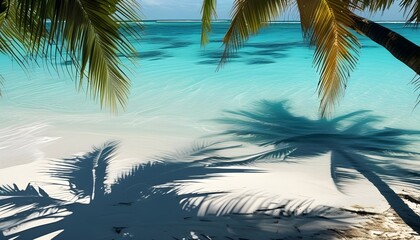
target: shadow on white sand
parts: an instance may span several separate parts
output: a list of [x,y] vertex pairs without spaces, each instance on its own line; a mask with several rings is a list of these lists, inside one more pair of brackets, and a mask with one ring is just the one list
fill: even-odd
[[267,149],[235,161],[236,164],[247,164],[259,161],[297,161],[330,153],[330,175],[336,186],[340,191],[345,192],[345,187],[351,186],[351,182],[357,179],[365,178],[376,188],[405,223],[418,233],[420,232],[420,217],[408,206],[389,185],[409,187],[420,191],[420,179],[419,166],[420,155],[419,148],[420,131],[391,128],[378,129],[373,127],[373,123],[380,123],[380,118],[371,114],[367,111],[359,111],[336,117],[332,119],[311,119],[292,114],[284,101],[260,101],[255,104],[255,108],[250,111],[227,111],[227,116],[218,120],[227,130],[221,134],[231,136],[233,140],[266,148]]
[[[60,239],[293,239],[298,238],[323,239],[334,238],[332,229],[343,229],[351,227],[363,220],[362,216],[329,206],[315,206],[311,200],[278,199],[260,192],[250,192],[245,195],[205,189],[185,191],[185,185],[211,179],[222,178],[229,174],[263,174],[262,170],[243,165],[259,162],[297,161],[302,158],[309,158],[330,153],[331,177],[339,190],[344,191],[355,179],[366,178],[373,184],[408,225],[417,231],[419,217],[403,202],[389,185],[403,185],[418,188],[420,181],[418,171],[410,164],[420,156],[417,152],[409,149],[413,137],[418,137],[420,132],[397,129],[373,129],[370,124],[379,120],[363,111],[354,113],[328,120],[313,120],[292,115],[282,102],[271,102],[263,101],[252,111],[229,112],[228,116],[218,121],[228,126],[223,136],[231,136],[236,145],[223,142],[197,145],[186,151],[153,158],[152,162],[136,166],[122,175],[113,184],[107,184],[110,171],[109,166],[116,157],[117,142],[109,142],[82,156],[53,160],[45,167],[43,173],[52,176],[54,180],[47,184],[61,187],[61,191],[48,193],[32,182],[25,190],[13,185],[0,186],[0,229],[5,239],[35,239],[42,236]],[[240,149],[242,144],[255,145],[263,149],[239,156],[225,154]],[[278,179],[267,179],[267,181],[278,181]]]
[[[230,147],[219,147],[212,144],[196,147],[188,155],[196,160],[189,162],[170,162],[171,156],[162,157],[167,161],[156,161],[149,164],[137,166],[122,176],[112,185],[103,184],[107,177],[108,165],[114,158],[114,152],[117,146],[116,142],[108,142],[104,146],[97,148],[83,156],[68,159],[54,160],[46,172],[57,179],[49,184],[58,184],[67,189],[67,194],[58,193],[50,195],[41,188],[30,184],[24,189],[20,189],[16,186],[1,186],[0,192],[3,197],[0,201],[0,229],[5,239],[35,239],[42,236],[52,237],[57,234],[56,239],[274,239],[301,236],[317,236],[331,228],[346,228],[351,224],[353,215],[337,209],[322,206],[312,207],[310,201],[298,201],[286,200],[279,202],[271,202],[269,198],[258,202],[258,193],[244,201],[244,197],[226,198],[223,192],[177,193],[177,187],[185,183],[207,179],[227,173],[235,173],[244,174],[259,171],[248,168],[222,168],[209,166],[210,161],[221,158],[217,153]],[[217,214],[210,208],[210,203],[218,202],[223,214]],[[207,204],[207,210],[199,216],[197,212],[203,204]],[[251,203],[257,203],[259,210],[248,212]]]

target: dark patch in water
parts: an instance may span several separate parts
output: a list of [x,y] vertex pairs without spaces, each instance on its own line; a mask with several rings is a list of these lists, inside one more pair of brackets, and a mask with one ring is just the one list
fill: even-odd
[[253,59],[246,62],[246,64],[251,65],[255,65],[270,64],[275,63],[276,61],[269,59],[264,59],[258,58],[260,59]]
[[71,60],[66,60],[68,61],[64,61],[60,64],[63,65],[68,66],[73,64]]
[[[200,57],[202,57],[210,59],[220,59],[222,57],[223,53],[219,51],[204,51],[200,53]],[[228,58],[235,59],[233,58],[238,58],[241,57],[237,54],[233,54],[235,55],[232,55]]]
[[289,57],[288,56],[288,55],[284,53],[281,53],[281,51],[265,50],[261,50],[257,51],[253,51],[241,52],[244,54],[249,56],[264,57],[281,58]]
[[281,50],[287,50],[291,48],[293,48],[305,46],[306,45],[302,42],[289,42],[287,43],[248,43],[244,46],[247,47],[249,47],[263,49]]
[[137,54],[141,57],[139,58],[146,58],[159,57],[164,55],[164,52],[158,51],[149,51],[147,52],[141,52]]
[[[285,53],[293,48],[300,47],[308,47],[304,42],[274,43],[267,43],[261,42],[259,43],[247,43],[244,48],[240,50],[235,54],[230,55],[228,59],[236,59],[250,65],[257,64],[267,64],[276,63],[275,59],[286,58],[290,55]],[[199,54],[203,61],[197,62],[199,64],[218,64],[223,54],[223,51],[219,49],[220,50],[213,50],[201,51]],[[213,42],[218,42],[221,40],[210,40]],[[254,59],[245,59],[248,57],[252,57]],[[245,57],[244,60],[240,58]]]
[[210,43],[221,43],[224,42],[220,39],[215,40],[217,39],[212,39],[211,38]]
[[196,64],[209,65],[218,65],[219,61],[217,60],[204,60],[202,61],[196,62]]
[[139,52],[137,53],[137,57],[145,59],[146,58],[151,58],[160,57],[164,56],[164,52],[160,51],[147,51],[145,52]]
[[147,60],[151,61],[156,61],[165,59],[165,58],[172,57],[173,56],[164,56],[166,57],[164,58],[165,57],[161,57],[149,59]]
[[379,46],[371,45],[366,45],[362,46],[362,48],[381,48]]
[[175,42],[171,43],[167,46],[160,48],[163,49],[169,49],[180,48],[187,47],[193,44],[192,42]]
[[173,40],[172,38],[164,37],[148,37],[143,40],[142,41],[154,44],[158,44],[169,43]]
[[[156,60],[171,57],[173,56],[171,56],[162,51],[147,51],[143,52],[136,52],[128,57],[137,58],[148,60]],[[119,53],[118,57],[127,57]]]

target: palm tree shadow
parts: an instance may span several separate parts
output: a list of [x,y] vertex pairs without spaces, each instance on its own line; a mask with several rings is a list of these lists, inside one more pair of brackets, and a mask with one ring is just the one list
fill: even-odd
[[216,121],[225,125],[227,130],[220,135],[230,136],[236,141],[269,148],[259,152],[245,156],[241,159],[231,162],[216,163],[216,165],[247,164],[257,161],[279,161],[289,160],[296,161],[300,159],[322,155],[330,153],[331,177],[339,190],[344,191],[351,181],[363,177],[369,180],[381,193],[392,207],[403,220],[418,233],[420,229],[420,218],[412,209],[407,206],[388,184],[407,186],[420,190],[420,174],[413,162],[419,159],[420,153],[415,150],[410,150],[410,146],[419,141],[420,131],[399,129],[394,128],[376,129],[372,125],[379,122],[380,118],[372,115],[367,111],[358,111],[331,119],[325,119],[315,120],[304,117],[293,115],[287,107],[285,102],[278,102],[262,101],[257,103],[255,108],[251,111],[227,111],[227,116]]
[[[331,208],[321,206],[310,209],[310,202],[305,201],[299,202],[286,200],[269,209],[263,207],[257,212],[241,215],[231,211],[222,216],[209,215],[204,217],[197,217],[197,211],[207,199],[221,199],[226,202],[224,206],[231,205],[233,201],[235,206],[242,209],[247,207],[243,201],[223,199],[224,192],[194,192],[180,195],[176,190],[180,183],[199,181],[229,173],[247,173],[259,171],[246,168],[233,168],[205,167],[212,161],[229,158],[219,156],[219,152],[236,146],[221,147],[216,144],[197,145],[188,151],[156,158],[154,162],[143,165],[138,165],[122,175],[112,184],[106,185],[106,181],[110,163],[114,160],[117,142],[109,142],[82,156],[66,159],[54,160],[44,171],[56,179],[49,184],[62,186],[72,198],[65,198],[60,194],[50,195],[41,188],[30,183],[26,189],[20,189],[16,186],[0,186],[0,230],[6,239],[34,239],[52,233],[58,234],[58,239],[124,239],[128,238],[157,239],[197,239],[198,235],[201,239],[239,239],[247,238],[270,239],[291,235],[315,234],[329,226],[348,226],[349,215]],[[190,162],[169,161],[189,158]],[[295,224],[293,229],[288,222],[292,220]],[[258,225],[266,227],[262,230]]]

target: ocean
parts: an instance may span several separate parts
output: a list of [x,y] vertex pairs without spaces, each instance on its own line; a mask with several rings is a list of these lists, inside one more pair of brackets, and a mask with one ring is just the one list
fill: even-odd
[[[214,120],[223,115],[225,111],[251,110],[258,101],[285,101],[291,113],[311,119],[319,119],[317,88],[318,76],[312,64],[313,48],[303,41],[299,23],[274,23],[249,40],[224,66],[216,71],[223,48],[221,40],[228,26],[227,22],[214,22],[209,44],[205,48],[200,46],[200,36],[201,26],[199,22],[150,21],[145,23],[139,40],[128,36],[136,48],[135,65],[121,55],[122,65],[127,67],[132,86],[126,110],[121,110],[115,115],[104,109],[85,92],[76,90],[77,80],[60,67],[69,63],[61,61],[57,69],[45,63],[33,64],[25,70],[6,56],[0,55],[3,96],[0,102],[0,168],[4,168],[50,158],[61,158],[89,150],[91,146],[100,144],[108,140],[121,141],[120,158],[128,164],[134,161],[145,161],[159,153],[177,150],[198,141],[207,141],[207,136],[220,132],[221,128]],[[379,128],[388,127],[420,130],[420,107],[415,108],[419,92],[410,82],[415,76],[414,72],[396,59],[383,48],[365,37],[358,35],[362,46],[357,68],[351,75],[345,94],[336,108],[333,117],[361,110],[369,110],[371,114],[382,118],[374,124]],[[415,28],[399,23],[383,24],[418,44],[420,43],[420,36]]]
[[[411,82],[416,74],[380,46],[360,35],[361,49],[357,68],[351,75],[345,94],[336,107],[331,120],[320,119],[318,111],[319,100],[317,94],[318,75],[312,65],[313,48],[303,41],[299,23],[274,23],[249,40],[222,68],[216,69],[223,50],[221,40],[228,26],[227,22],[215,22],[208,46],[200,47],[200,22],[147,21],[139,39],[128,36],[137,50],[133,62],[120,55],[121,64],[132,81],[127,108],[114,114],[89,97],[84,90],[76,91],[77,79],[67,72],[68,62],[60,59],[56,67],[41,62],[33,63],[24,70],[6,56],[0,54],[0,74],[2,78],[0,105],[0,191],[4,197],[0,196],[0,236],[13,237],[22,232],[21,238],[34,239],[36,234],[52,233],[42,239],[49,239],[63,231],[62,239],[94,238],[193,239],[216,237],[234,239],[325,238],[340,234],[336,229],[358,225],[358,231],[367,235],[395,233],[405,239],[412,231],[400,221],[396,223],[385,196],[394,193],[387,188],[388,183],[396,192],[415,197],[419,191],[419,155],[403,151],[419,152],[420,106],[416,108],[419,92]],[[399,23],[383,23],[419,45],[420,36],[415,28]],[[374,185],[365,177],[369,173],[384,181],[384,186]],[[380,213],[359,216],[348,211]],[[131,167],[150,161],[155,163],[136,168]],[[372,222],[389,225],[389,231]],[[244,160],[232,165],[229,160]],[[116,153],[109,156],[115,145]],[[414,203],[409,206],[418,212]],[[24,190],[19,192],[13,184]],[[43,227],[24,230],[39,225]]]

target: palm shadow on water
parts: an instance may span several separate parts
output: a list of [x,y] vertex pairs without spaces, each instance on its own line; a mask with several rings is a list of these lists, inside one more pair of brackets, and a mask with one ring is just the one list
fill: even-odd
[[391,128],[377,129],[371,125],[380,122],[380,118],[372,115],[367,111],[359,111],[327,120],[327,119],[314,120],[304,117],[292,115],[284,101],[276,102],[262,101],[257,103],[255,108],[251,111],[227,111],[227,116],[216,121],[225,125],[226,130],[222,135],[232,136],[235,141],[244,142],[268,148],[257,153],[248,155],[239,160],[218,164],[247,164],[259,161],[278,161],[288,160],[299,161],[299,159],[330,154],[331,177],[339,190],[345,193],[345,187],[349,185],[351,181],[364,177],[374,185],[405,223],[418,233],[420,232],[420,218],[397,194],[389,185],[409,186],[416,190],[420,190],[420,174],[414,163],[419,160],[420,153],[416,150],[409,150],[415,143],[419,144],[420,131]]
[[[156,158],[150,164],[138,165],[122,175],[112,184],[106,184],[110,164],[115,157],[117,143],[109,142],[82,156],[66,159],[53,160],[46,168],[45,173],[53,176],[55,180],[49,183],[66,189],[67,197],[58,194],[50,195],[41,188],[29,183],[26,189],[7,185],[0,187],[0,218],[0,229],[5,239],[32,239],[52,233],[57,234],[56,239],[276,239],[291,236],[316,236],[321,231],[333,226],[348,227],[350,215],[328,207],[309,207],[310,203],[303,201],[299,202],[286,200],[273,204],[268,198],[265,203],[259,203],[261,209],[244,215],[234,210],[247,208],[248,201],[229,199],[223,206],[230,206],[231,210],[223,216],[209,215],[198,217],[197,211],[207,199],[225,201],[223,192],[196,192],[184,194],[178,192],[177,187],[183,183],[193,182],[229,174],[254,173],[258,174],[259,170],[241,167],[231,168],[208,167],[211,162],[232,161],[229,157],[223,157],[218,152],[238,146],[220,146],[216,144],[206,144],[195,146],[191,150]],[[324,235],[323,239],[329,238]]]

